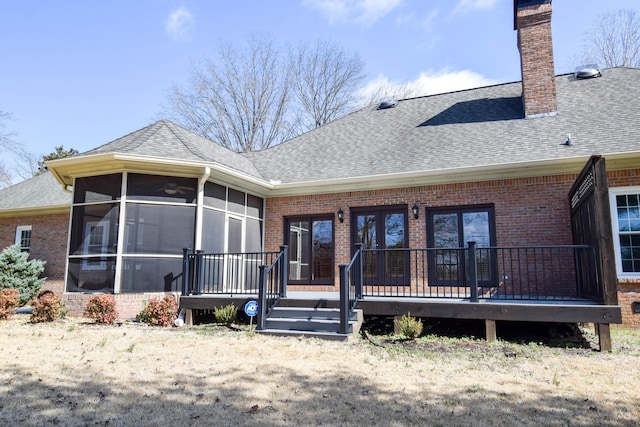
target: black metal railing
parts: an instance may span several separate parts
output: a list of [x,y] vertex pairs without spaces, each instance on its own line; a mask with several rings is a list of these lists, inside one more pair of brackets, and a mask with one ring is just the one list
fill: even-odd
[[205,253],[184,248],[183,255],[182,295],[223,294],[237,295],[258,293],[260,277],[260,265],[271,265],[280,252],[221,253]]
[[279,252],[271,264],[259,266],[260,278],[258,296],[258,306],[257,329],[264,330],[266,326],[266,320],[272,310],[277,304],[280,298],[286,297],[287,282],[289,273],[288,268],[289,261],[288,256],[288,246],[281,246]]
[[349,321],[357,304],[358,300],[362,298],[362,255],[361,244],[356,244],[356,252],[352,259],[348,265],[343,264],[339,265],[340,279],[340,320],[339,333],[346,334],[348,330]]
[[362,291],[364,296],[388,297],[441,298],[468,299],[475,302],[481,299],[555,300],[583,300],[583,289],[585,282],[598,289],[600,281],[595,248],[591,246],[575,245],[522,247],[478,247],[470,241],[467,248],[383,249],[362,249]]

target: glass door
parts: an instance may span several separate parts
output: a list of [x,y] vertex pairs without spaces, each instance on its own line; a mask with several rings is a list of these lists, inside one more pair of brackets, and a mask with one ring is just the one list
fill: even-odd
[[405,250],[408,246],[408,235],[406,231],[407,213],[406,206],[396,207],[378,207],[359,209],[352,209],[353,214],[352,227],[352,242],[362,244],[363,254],[363,279],[365,285],[396,286],[407,285],[409,281],[409,270],[408,266],[409,256]]
[[244,291],[244,281],[243,244],[244,218],[227,215],[227,234],[226,239],[227,253],[224,271],[224,282],[226,292],[240,291]]

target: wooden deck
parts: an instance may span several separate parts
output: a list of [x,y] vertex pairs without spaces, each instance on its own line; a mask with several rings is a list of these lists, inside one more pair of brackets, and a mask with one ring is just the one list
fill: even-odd
[[[575,323],[613,324],[622,322],[620,305],[602,305],[587,300],[581,301],[498,299],[482,299],[478,302],[471,302],[467,299],[442,298],[373,297],[367,296],[358,302],[357,308],[362,309],[365,316],[400,316],[410,312],[413,316],[425,318],[474,319],[480,320]],[[233,303],[241,310],[247,301],[259,299],[257,294],[240,295],[222,294],[210,295],[181,296],[180,301],[180,308],[189,309],[211,309]],[[281,299],[278,306],[285,307],[339,308],[339,294],[335,292],[289,292],[286,298]]]

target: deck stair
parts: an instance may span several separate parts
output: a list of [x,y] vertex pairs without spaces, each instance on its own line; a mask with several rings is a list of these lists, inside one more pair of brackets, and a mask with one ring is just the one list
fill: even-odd
[[339,309],[333,308],[303,307],[275,307],[266,320],[266,328],[257,332],[265,334],[283,336],[298,336],[313,337],[321,339],[344,341],[348,341],[353,337],[358,334],[363,320],[362,310],[355,310],[349,322],[348,333],[344,334],[339,333],[340,315]]

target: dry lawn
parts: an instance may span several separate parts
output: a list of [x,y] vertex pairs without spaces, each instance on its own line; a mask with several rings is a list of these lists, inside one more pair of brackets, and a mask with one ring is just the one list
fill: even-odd
[[464,426],[604,426],[637,425],[640,415],[640,331],[613,329],[614,352],[602,354],[592,349],[554,348],[546,345],[500,342],[488,344],[481,340],[423,337],[413,344],[379,336],[343,344],[309,339],[271,337],[213,326],[186,328],[155,328],[129,322],[119,326],[96,326],[82,319],[68,319],[49,324],[30,324],[25,316],[0,322],[0,425],[129,426],[198,426],[369,425],[392,426],[419,425]]

